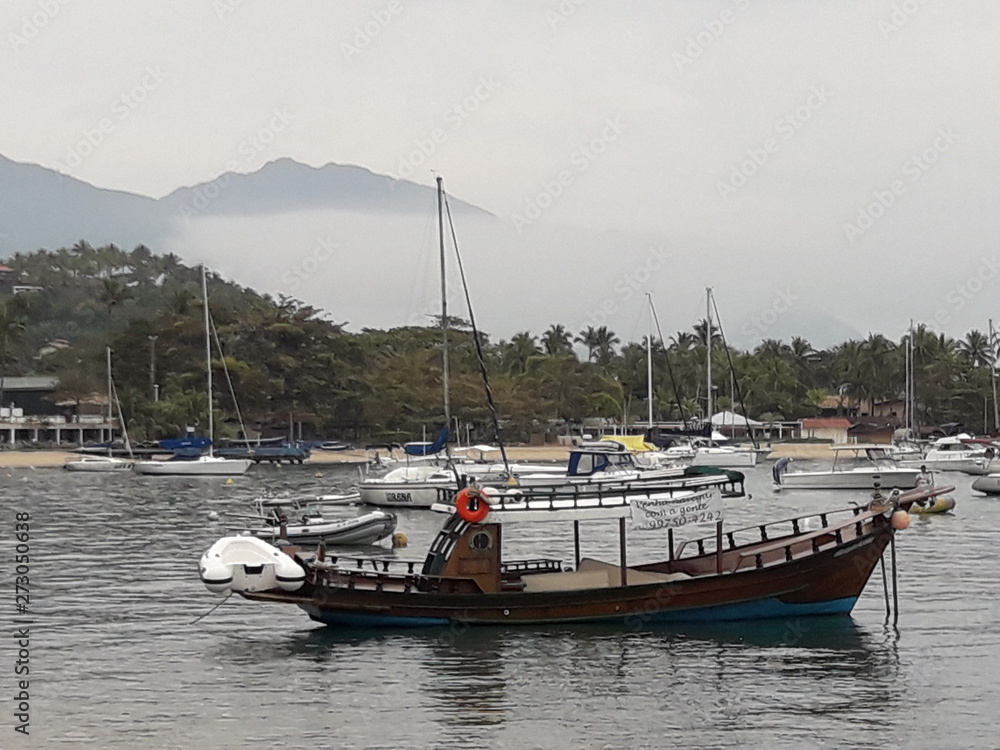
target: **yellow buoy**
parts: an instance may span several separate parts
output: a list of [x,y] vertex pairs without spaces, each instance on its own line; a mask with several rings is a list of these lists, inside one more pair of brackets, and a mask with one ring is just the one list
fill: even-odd
[[906,511],[898,510],[891,515],[891,524],[893,529],[898,530],[905,530],[910,524],[909,514]]
[[225,484],[230,485],[235,483],[232,477],[229,478],[228,477],[225,483]]
[[393,547],[406,547],[408,544],[408,538],[405,533],[401,532],[395,532],[392,537]]

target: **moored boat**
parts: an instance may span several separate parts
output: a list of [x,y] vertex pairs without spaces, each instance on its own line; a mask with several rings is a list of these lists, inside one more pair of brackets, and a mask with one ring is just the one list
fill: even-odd
[[[454,501],[434,506],[448,516],[423,561],[364,561],[284,550],[304,571],[301,584],[262,588],[256,580],[246,587],[235,577],[227,589],[206,580],[207,587],[218,594],[233,590],[249,600],[297,605],[315,621],[329,625],[391,627],[445,625],[449,623],[534,625],[561,622],[607,622],[625,624],[653,621],[717,621],[850,613],[897,528],[906,527],[897,517],[917,500],[935,497],[950,489],[928,487],[856,507],[723,532],[721,494],[735,482],[727,475],[705,475],[700,486],[581,492],[579,488],[553,493],[509,492],[490,498],[473,489],[460,494]],[[554,558],[504,559],[502,552],[506,539],[516,537],[520,524],[573,522],[574,550],[570,566]],[[580,556],[580,521],[607,521],[618,525],[620,554],[614,563]],[[638,564],[628,559],[625,528],[630,518],[634,529],[670,528],[667,559]],[[671,530],[700,520],[717,522],[716,534],[674,546]]]
[[1000,495],[1000,474],[996,473],[992,473],[987,475],[977,477],[972,483],[971,489],[988,495]]
[[271,505],[268,513],[263,512],[264,505],[259,503],[256,524],[248,530],[250,534],[260,539],[274,541],[281,539],[296,545],[313,545],[321,543],[334,546],[359,545],[371,545],[392,535],[397,526],[397,515],[377,510],[353,517],[330,520],[313,508],[299,509],[291,506],[287,512],[281,505]]
[[[787,470],[792,459],[785,458],[779,459],[771,470],[775,488],[871,490],[877,487],[885,489],[911,489],[917,486],[919,480],[924,473],[920,468],[899,467],[892,458],[885,445],[871,444],[831,445],[835,457],[832,467],[826,470],[796,471]],[[850,460],[843,457],[844,453],[850,454],[856,459],[863,461],[863,465],[845,465]]]

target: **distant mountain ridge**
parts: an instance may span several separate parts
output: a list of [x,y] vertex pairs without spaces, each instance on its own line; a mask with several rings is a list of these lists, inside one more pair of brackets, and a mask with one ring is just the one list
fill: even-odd
[[[432,204],[434,188],[373,173],[365,167],[330,163],[318,168],[283,157],[251,173],[226,172],[215,179],[192,186],[181,187],[159,199],[117,190],[102,188],[42,166],[14,161],[0,154],[0,248],[0,258],[14,253],[67,246],[83,238],[96,245],[113,243],[125,247],[145,244],[156,248],[171,233],[176,222],[211,215],[267,215],[307,209],[328,208],[391,214],[423,212]],[[452,197],[453,205],[488,216],[490,212]]]

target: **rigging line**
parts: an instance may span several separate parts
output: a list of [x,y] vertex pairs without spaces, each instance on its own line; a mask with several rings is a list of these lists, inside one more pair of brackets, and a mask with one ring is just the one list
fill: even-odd
[[733,383],[740,406],[743,412],[743,416],[747,420],[746,431],[755,449],[760,448],[749,424],[749,419],[743,398],[739,380],[735,375],[735,370],[730,350],[727,344],[715,298],[712,296],[712,304],[715,315],[715,322],[720,334],[729,366],[730,373],[734,374]]
[[684,429],[688,429],[688,422],[679,392],[673,370],[671,365],[669,353],[667,349],[665,341],[663,337],[655,307],[650,296],[650,306],[658,336],[663,347],[665,356],[667,369],[674,395],[684,427]]
[[491,416],[495,436],[500,451],[506,474],[510,476],[510,469],[505,447],[501,434],[498,415],[489,379],[479,333],[475,320],[472,304],[463,264],[458,245],[447,194],[443,192],[445,209],[447,216],[460,277],[461,278],[476,350],[477,359]]
[[222,601],[212,607],[209,611],[204,614],[200,616],[190,623],[190,625],[196,624],[201,620],[207,617],[224,604],[225,604],[232,595],[233,591],[230,591]]
[[209,320],[214,341],[219,352],[230,393],[234,405],[244,442],[247,446],[247,450],[252,452],[249,446],[249,437],[247,433],[238,402],[236,398],[231,377],[226,362],[220,339],[214,322],[214,318],[209,315]]

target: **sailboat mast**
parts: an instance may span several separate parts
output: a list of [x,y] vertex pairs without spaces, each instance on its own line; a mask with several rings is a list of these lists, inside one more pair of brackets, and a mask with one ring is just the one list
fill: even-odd
[[213,455],[214,416],[213,411],[213,389],[211,365],[211,350],[209,309],[207,293],[207,275],[206,266],[202,264],[202,281],[203,303],[205,339],[207,385],[208,421],[209,456]]
[[707,408],[706,419],[710,425],[713,412],[712,376],[712,287],[706,287],[707,296],[706,335],[706,365],[707,391],[706,398]]
[[647,297],[649,303],[650,319],[647,338],[647,394],[648,416],[648,428],[652,430],[653,424],[653,392],[652,369],[652,348],[653,326],[653,312],[651,296],[648,292]]
[[997,399],[997,382],[996,357],[995,332],[992,319],[989,319],[989,342],[991,362],[991,376],[993,407],[993,420],[995,432],[1000,432],[1000,406]]
[[108,426],[108,455],[111,456],[113,452],[111,444],[113,440],[113,393],[111,363],[111,350],[110,346],[106,346],[107,391],[108,395],[108,414],[107,418]]
[[445,426],[450,430],[451,424],[450,411],[448,323],[446,273],[446,265],[443,210],[443,179],[440,175],[436,177],[437,187],[439,235],[440,261],[441,295],[442,363],[442,371]]

